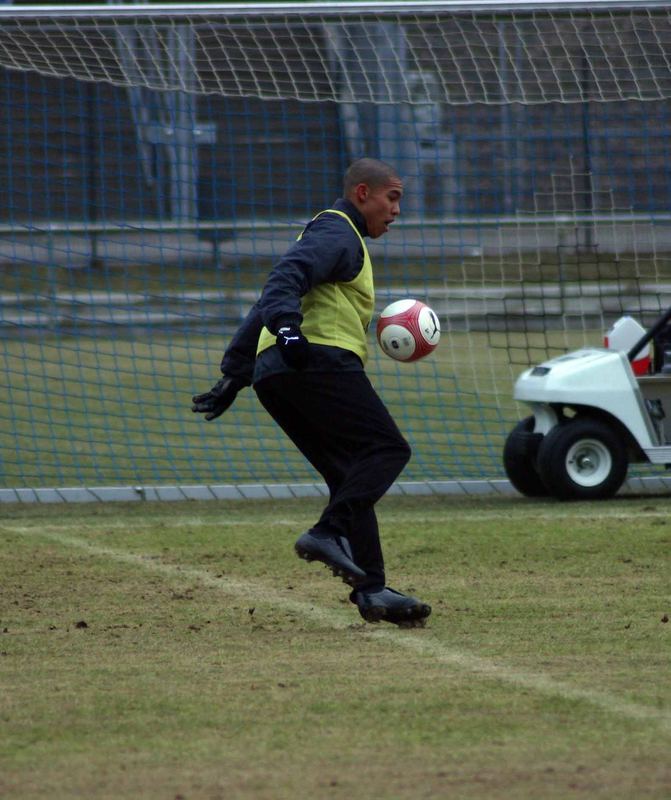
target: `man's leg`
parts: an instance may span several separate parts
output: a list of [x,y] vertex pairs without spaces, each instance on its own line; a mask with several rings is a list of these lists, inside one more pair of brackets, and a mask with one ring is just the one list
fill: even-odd
[[[395,591],[385,585],[384,569],[374,504],[384,493],[406,464],[410,453],[409,447],[366,377],[360,373],[332,375],[302,373],[265,379],[256,386],[260,400],[305,456],[324,477],[330,490],[330,501],[316,526],[298,540],[306,539],[312,545],[318,536],[326,536],[330,542],[345,539],[353,546],[348,556],[365,569],[365,579],[345,580],[356,586],[349,597],[367,622],[385,621],[402,626],[423,626],[432,608],[418,599]],[[332,552],[316,557],[333,568]]]
[[271,415],[324,478],[330,490],[330,500],[313,531],[345,536],[350,541],[355,561],[370,575],[367,583],[384,584],[384,568],[374,505],[391,485],[406,464],[410,454],[410,448],[364,373],[295,373],[267,378],[255,387],[260,400]]

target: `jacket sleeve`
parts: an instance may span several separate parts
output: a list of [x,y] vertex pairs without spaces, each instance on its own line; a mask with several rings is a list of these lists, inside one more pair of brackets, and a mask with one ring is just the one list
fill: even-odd
[[221,372],[226,376],[239,378],[244,385],[251,385],[258,341],[263,324],[261,316],[258,301],[250,310],[235,334],[225,351],[221,361]]
[[323,214],[308,224],[301,238],[292,245],[282,259],[273,267],[258,303],[263,323],[274,335],[282,325],[292,324],[300,325],[302,321],[301,298],[314,287],[322,283],[353,280],[362,268],[363,254],[360,241],[347,221],[334,214]]

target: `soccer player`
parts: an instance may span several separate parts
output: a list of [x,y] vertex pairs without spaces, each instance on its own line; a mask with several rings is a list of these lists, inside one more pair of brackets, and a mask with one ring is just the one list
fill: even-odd
[[363,371],[367,355],[366,334],[374,312],[373,268],[365,239],[382,237],[399,215],[404,185],[391,165],[365,157],[353,163],[344,174],[343,195],[332,207],[317,214],[272,270],[260,296],[226,349],[221,362],[222,379],[208,392],[194,397],[192,409],[211,421],[228,409],[241,389],[252,384],[262,405],[324,479],[331,495],[318,521],[296,541],[295,550],[302,559],[321,561],[353,588],[349,596],[367,622],[383,620],[403,626],[421,626],[432,611],[429,605],[387,587],[383,557],[374,506],[398,476],[410,458],[411,449]]

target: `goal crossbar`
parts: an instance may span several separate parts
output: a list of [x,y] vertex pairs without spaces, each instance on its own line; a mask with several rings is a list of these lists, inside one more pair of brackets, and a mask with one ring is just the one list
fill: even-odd
[[437,13],[490,15],[495,14],[516,14],[589,12],[593,14],[627,11],[663,9],[670,7],[669,0],[520,0],[516,2],[509,0],[409,0],[403,2],[386,2],[382,0],[363,2],[340,0],[339,2],[273,3],[213,3],[173,4],[106,4],[0,6],[0,18],[32,19],[106,17],[115,19],[156,17],[181,18],[198,16],[235,18],[260,16],[265,18],[308,17],[316,16],[320,18],[366,15],[403,17],[433,15]]

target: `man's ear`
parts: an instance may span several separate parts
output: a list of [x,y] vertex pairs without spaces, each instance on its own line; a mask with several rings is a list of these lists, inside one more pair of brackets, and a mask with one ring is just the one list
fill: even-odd
[[355,195],[358,201],[362,203],[366,201],[369,193],[369,189],[368,185],[364,183],[359,183],[355,188]]

